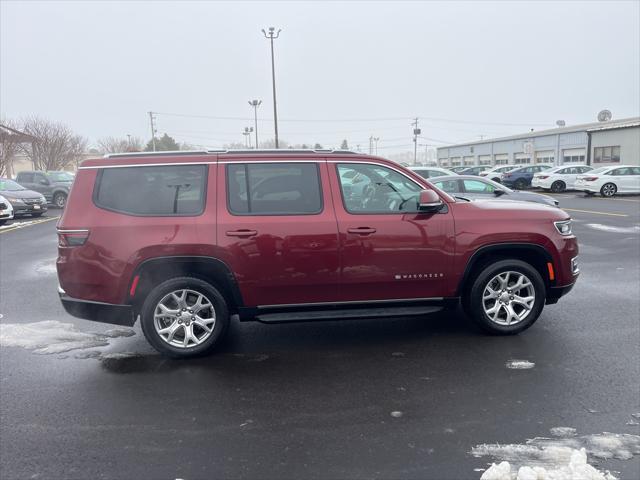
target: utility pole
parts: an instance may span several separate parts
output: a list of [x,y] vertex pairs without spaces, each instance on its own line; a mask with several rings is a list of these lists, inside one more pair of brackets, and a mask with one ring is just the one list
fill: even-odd
[[370,136],[369,139],[369,155],[372,155],[373,153],[373,136]]
[[377,157],[378,153],[378,142],[380,138],[381,137],[374,137],[373,140],[375,143],[375,154]]
[[414,147],[414,165],[417,164],[417,148],[418,144],[417,143],[418,135],[420,135],[421,131],[418,127],[418,123],[419,119],[417,116],[411,124],[413,126],[414,126],[413,132],[414,138],[413,137]]
[[152,140],[152,148],[155,153],[156,149],[156,144],[155,137],[157,132],[155,128],[155,123],[154,125],[155,118],[153,114],[150,110],[149,114],[151,131],[152,137],[151,142]]
[[248,148],[252,148],[251,143],[251,138],[250,136],[253,131],[253,127],[245,127],[243,133],[245,137],[245,144]]
[[275,148],[278,149],[279,147],[278,132],[277,111],[276,92],[275,75],[274,52],[274,48],[273,41],[279,37],[280,29],[276,32],[274,27],[269,27],[268,35],[263,28],[262,32],[266,38],[270,40],[271,52],[272,79],[273,99],[274,116],[275,134]]
[[260,100],[255,99],[248,102],[254,109],[254,113],[255,135],[255,148],[257,149],[259,148],[258,135],[257,112],[257,107],[261,105],[262,101]]

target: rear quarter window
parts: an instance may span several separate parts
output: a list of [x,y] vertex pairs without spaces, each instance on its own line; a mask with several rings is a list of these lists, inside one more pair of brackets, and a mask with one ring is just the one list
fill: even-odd
[[201,214],[204,210],[207,182],[208,165],[169,165],[165,166],[150,166],[103,168],[98,174],[94,191],[94,202],[98,207],[116,212],[139,216],[195,216]]

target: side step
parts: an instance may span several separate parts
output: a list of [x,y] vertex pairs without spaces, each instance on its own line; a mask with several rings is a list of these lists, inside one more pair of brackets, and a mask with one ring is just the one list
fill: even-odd
[[279,313],[266,313],[255,316],[255,320],[264,323],[274,324],[279,323],[338,320],[382,318],[386,317],[391,318],[396,317],[419,316],[425,315],[437,312],[444,308],[441,306],[406,306],[402,307],[370,308],[312,311],[302,311]]

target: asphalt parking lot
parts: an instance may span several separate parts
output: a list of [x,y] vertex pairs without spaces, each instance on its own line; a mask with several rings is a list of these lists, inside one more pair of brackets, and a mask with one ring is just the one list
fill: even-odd
[[[580,245],[581,276],[575,289],[556,305],[547,306],[537,324],[520,336],[499,338],[481,335],[456,311],[418,319],[365,320],[277,326],[234,322],[221,352],[209,357],[181,362],[158,356],[147,344],[136,324],[133,336],[101,335],[114,327],[70,318],[57,299],[55,220],[0,230],[0,323],[4,326],[45,321],[70,323],[74,331],[92,334],[102,346],[44,354],[32,349],[4,346],[0,348],[0,479],[123,478],[433,478],[474,479],[499,457],[479,454],[482,444],[521,445],[537,437],[552,437],[551,428],[570,427],[576,430],[575,438],[604,433],[639,435],[640,373],[640,197],[583,198],[582,194],[568,193],[556,195],[573,220]],[[590,463],[621,478],[640,479],[640,450],[632,450],[631,458],[589,458]]]

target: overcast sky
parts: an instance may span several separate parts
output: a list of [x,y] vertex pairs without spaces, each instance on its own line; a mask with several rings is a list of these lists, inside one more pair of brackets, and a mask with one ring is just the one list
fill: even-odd
[[183,2],[173,1],[109,2],[1,1],[0,113],[4,119],[36,115],[65,123],[94,143],[99,137],[134,135],[149,139],[148,111],[227,118],[219,119],[157,114],[157,128],[183,142],[210,147],[243,140],[242,129],[253,124],[249,98],[261,99],[259,131],[261,140],[274,137],[269,43],[259,30],[272,25],[283,30],[275,45],[280,138],[293,143],[318,142],[326,146],[338,146],[343,138],[367,148],[369,135],[380,137],[381,155],[411,149],[411,117],[420,117],[425,143],[438,145],[550,127],[560,118],[569,124],[595,121],[598,110],[609,108],[615,119],[640,115],[640,2],[406,2],[279,2]]

